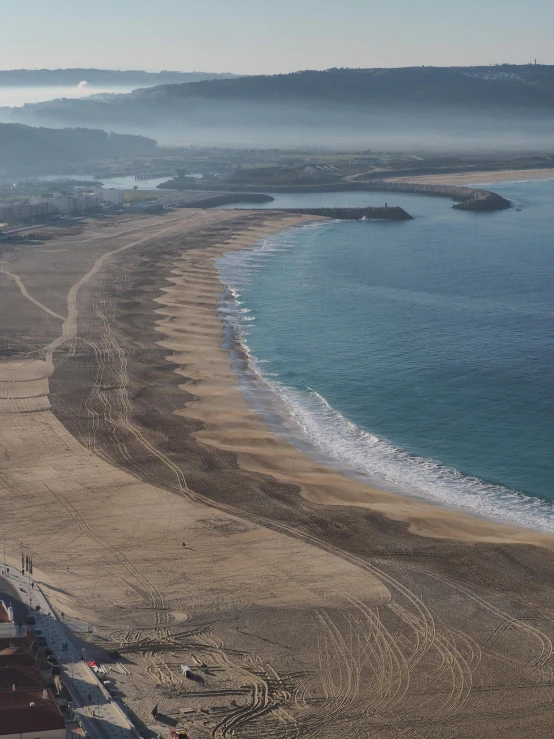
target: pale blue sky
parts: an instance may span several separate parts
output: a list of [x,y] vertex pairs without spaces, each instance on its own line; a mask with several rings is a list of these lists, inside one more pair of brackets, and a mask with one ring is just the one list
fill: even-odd
[[484,64],[508,61],[523,64],[536,57],[542,63],[554,63],[554,0],[312,0],[91,0],[0,0],[1,27],[0,62],[1,69],[20,68],[92,67],[226,71],[241,73],[276,73],[309,68],[429,65]]

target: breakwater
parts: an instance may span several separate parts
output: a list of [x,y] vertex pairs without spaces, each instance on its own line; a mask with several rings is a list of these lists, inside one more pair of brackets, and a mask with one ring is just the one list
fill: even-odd
[[226,193],[199,199],[193,199],[182,207],[201,208],[208,208],[237,203],[265,203],[274,201],[274,197],[261,193]]
[[458,210],[478,211],[493,211],[507,209],[511,207],[510,201],[491,191],[475,188],[461,186],[417,183],[373,181],[369,183],[364,183],[365,189],[380,192],[397,192],[423,194],[449,198],[457,202],[452,206]]
[[[460,210],[486,212],[506,209],[511,207],[510,202],[496,193],[484,189],[451,185],[445,185],[399,182],[379,180],[374,180],[367,182],[343,182],[314,185],[293,185],[281,186],[273,185],[264,187],[256,186],[249,187],[249,191],[252,195],[269,191],[276,193],[321,193],[354,191],[389,192],[399,192],[419,194],[447,198],[456,201],[453,207]],[[226,191],[228,193],[240,192],[244,186],[240,187],[225,183],[214,186],[204,185],[200,186],[181,180],[177,179],[157,186],[163,188],[182,190]]]
[[392,207],[385,206],[381,207],[368,207],[358,208],[354,207],[320,208],[288,208],[283,212],[307,215],[312,215],[341,220],[373,220],[378,219],[402,221],[414,219],[413,217],[400,207],[396,206]]

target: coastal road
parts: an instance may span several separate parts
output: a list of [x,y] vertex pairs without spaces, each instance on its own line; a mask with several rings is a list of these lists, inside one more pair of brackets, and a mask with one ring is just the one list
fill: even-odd
[[[58,618],[36,583],[21,574],[21,572],[10,566],[5,576],[6,581],[11,584],[15,593],[19,593],[22,601],[33,608],[40,605],[40,612],[34,612],[36,627],[41,630],[60,666],[63,682],[71,695],[75,706],[75,716],[93,739],[137,739],[140,735],[119,705],[113,700],[71,642],[63,624]],[[67,651],[62,650],[64,642],[68,647]]]

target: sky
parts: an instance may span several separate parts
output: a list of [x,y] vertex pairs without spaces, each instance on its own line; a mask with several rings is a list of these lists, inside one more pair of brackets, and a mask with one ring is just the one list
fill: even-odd
[[0,69],[90,67],[100,68],[226,72],[257,74],[337,67],[388,67],[430,65],[437,66],[526,62],[554,63],[554,0],[380,0],[212,0],[18,0],[0,0],[2,39],[0,43]]

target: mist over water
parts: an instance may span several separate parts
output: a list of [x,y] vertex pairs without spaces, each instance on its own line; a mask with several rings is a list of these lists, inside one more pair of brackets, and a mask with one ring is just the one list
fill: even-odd
[[[551,421],[554,409],[554,385],[551,372],[554,356],[554,247],[552,242],[554,181],[494,185],[495,189],[522,208],[494,214],[469,214],[453,210],[448,201],[407,195],[397,199],[417,219],[407,223],[373,222],[338,222],[292,229],[217,262],[223,278],[232,291],[222,305],[222,313],[249,350],[251,373],[241,377],[249,396],[281,433],[296,439],[299,446],[340,467],[396,489],[544,530],[554,531],[554,431]],[[333,193],[335,205],[359,204],[360,193]],[[315,203],[321,196],[302,196],[303,206],[310,197]]]

